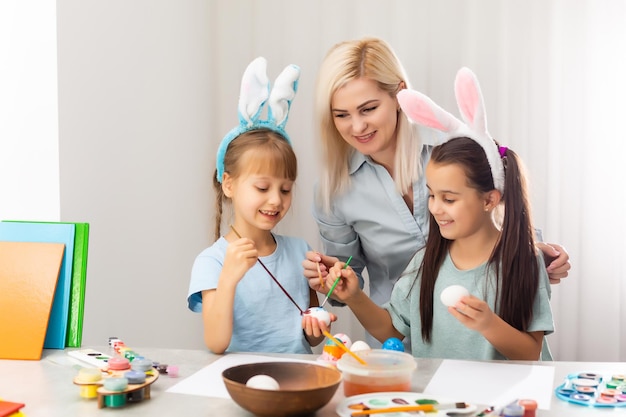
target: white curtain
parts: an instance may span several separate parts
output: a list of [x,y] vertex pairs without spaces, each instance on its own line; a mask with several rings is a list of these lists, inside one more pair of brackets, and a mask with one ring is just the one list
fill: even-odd
[[[625,234],[626,199],[624,195],[625,165],[621,157],[626,149],[626,135],[621,122],[626,117],[626,50],[626,2],[618,0],[504,2],[470,2],[467,6],[467,21],[454,32],[454,27],[446,27],[461,44],[453,60],[474,68],[484,88],[491,131],[494,136],[520,153],[526,162],[530,176],[536,225],[542,229],[546,241],[562,244],[569,252],[573,268],[569,277],[553,289],[553,306],[557,332],[548,338],[557,360],[626,361],[626,309],[621,305],[626,299],[626,284],[622,262],[626,257]],[[444,94],[453,109],[450,87],[450,75],[430,87],[435,95]],[[452,64],[446,71],[457,70]]]
[[[215,85],[218,90],[216,138],[231,127],[240,71],[253,56],[266,55],[273,75],[287,63],[297,63],[304,69],[288,126],[301,162],[297,197],[291,216],[282,222],[280,231],[300,235],[314,246],[319,245],[315,225],[310,218],[311,190],[318,172],[317,149],[311,117],[315,73],[327,49],[338,41],[370,35],[381,37],[390,42],[405,65],[414,87],[456,113],[453,92],[454,74],[463,65],[475,70],[483,87],[491,134],[523,156],[530,174],[535,221],[546,241],[562,244],[571,256],[572,269],[567,279],[553,287],[553,306],[557,331],[548,338],[557,360],[626,361],[626,284],[624,278],[626,207],[624,165],[626,102],[626,2],[619,0],[536,0],[514,1],[488,0],[397,0],[393,1],[361,0],[298,2],[277,0],[260,2],[213,1]],[[360,336],[359,324],[343,310],[334,329]]]
[[626,299],[626,285],[623,262],[626,258],[625,233],[626,198],[624,194],[625,165],[622,157],[626,148],[626,134],[623,129],[623,121],[626,114],[626,80],[626,56],[624,48],[626,41],[626,3],[622,1],[590,1],[571,2],[555,2],[552,14],[550,76],[548,148],[549,175],[546,190],[536,200],[544,202],[547,228],[553,240],[564,243],[572,256],[573,270],[569,279],[556,289],[553,304],[558,326],[557,333],[551,338],[561,360],[626,360],[626,310],[622,305]]

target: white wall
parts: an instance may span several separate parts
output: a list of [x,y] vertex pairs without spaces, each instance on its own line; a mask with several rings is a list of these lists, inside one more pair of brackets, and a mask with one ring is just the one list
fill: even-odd
[[58,221],[60,214],[58,128],[56,30],[56,9],[54,1],[34,0],[27,2],[16,0],[0,1],[0,219],[37,219],[51,221]]
[[[197,253],[212,242],[214,202],[211,178],[214,168],[214,155],[221,137],[237,123],[236,108],[241,74],[251,59],[262,54],[269,59],[268,73],[272,80],[286,64],[296,63],[304,69],[288,126],[301,163],[293,210],[279,227],[279,232],[298,235],[320,249],[316,227],[310,216],[311,192],[318,171],[310,116],[314,75],[322,54],[335,40],[305,45],[283,42],[303,25],[295,21],[279,23],[271,8],[279,6],[293,7],[290,2],[266,2],[261,8],[256,2],[160,1],[107,1],[58,0],[61,220],[90,222],[91,230],[83,345],[101,344],[111,335],[123,338],[131,345],[152,345],[192,348],[202,348],[200,315],[187,311],[186,296],[191,265]],[[344,318],[333,328],[361,339],[364,334],[345,311],[336,311]],[[260,35],[240,34],[241,25],[252,28],[263,22]],[[317,11],[316,21],[322,21],[321,11]]]
[[214,120],[211,110],[215,103],[212,81],[210,10],[206,1],[81,1],[63,0],[58,2],[61,219],[88,222],[91,226],[83,345],[97,345],[106,342],[109,336],[119,336],[131,346],[202,347],[199,316],[187,311],[185,301],[190,269],[195,255],[209,243],[211,208],[210,170],[213,163],[211,126]]

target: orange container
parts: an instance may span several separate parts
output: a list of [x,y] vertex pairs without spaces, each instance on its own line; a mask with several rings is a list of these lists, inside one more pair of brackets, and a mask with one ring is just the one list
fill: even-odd
[[345,397],[374,392],[388,392],[411,391],[412,375],[418,365],[412,355],[403,352],[379,349],[366,351],[357,351],[358,356],[365,361],[366,365],[360,363],[350,355],[343,355],[337,362],[337,369],[342,372],[344,392]]

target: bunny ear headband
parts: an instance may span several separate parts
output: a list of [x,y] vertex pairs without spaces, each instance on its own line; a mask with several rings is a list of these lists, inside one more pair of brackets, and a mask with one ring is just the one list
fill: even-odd
[[[224,159],[229,144],[236,138],[246,132],[261,129],[268,129],[276,132],[285,138],[287,142],[291,144],[289,137],[286,132],[285,128],[291,104],[297,90],[300,73],[300,68],[295,65],[288,65],[276,79],[272,90],[266,73],[267,63],[266,58],[258,57],[249,64],[242,77],[238,108],[239,124],[225,135],[219,146],[217,153],[217,179],[221,184],[224,172]],[[267,101],[268,105],[267,119],[261,121],[260,117]]]
[[442,131],[446,134],[439,144],[444,143],[451,139],[461,137],[468,137],[477,142],[484,150],[490,165],[495,188],[502,193],[504,192],[504,166],[502,160],[506,153],[506,147],[499,147],[488,132],[486,115],[482,95],[478,81],[474,73],[469,69],[464,67],[458,71],[455,82],[455,94],[458,106],[464,122],[460,121],[454,116],[443,109],[422,93],[413,90],[403,89],[396,95],[402,109],[408,117],[416,123]]

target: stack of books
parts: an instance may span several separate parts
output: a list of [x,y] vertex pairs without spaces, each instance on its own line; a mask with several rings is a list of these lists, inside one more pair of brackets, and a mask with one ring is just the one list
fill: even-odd
[[81,346],[84,309],[89,231],[89,223],[16,221],[1,221],[0,226],[0,318],[0,359],[41,359],[42,348],[55,349]]

